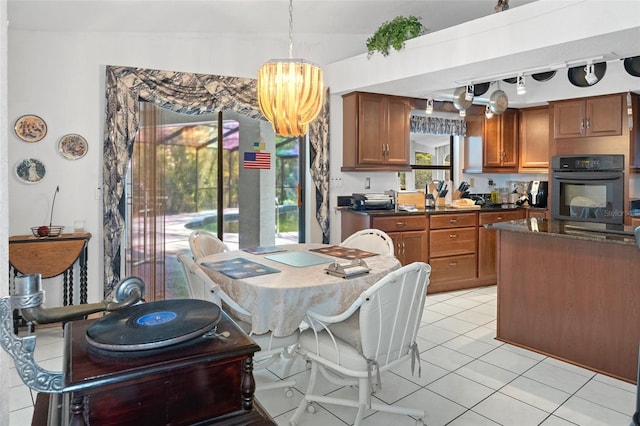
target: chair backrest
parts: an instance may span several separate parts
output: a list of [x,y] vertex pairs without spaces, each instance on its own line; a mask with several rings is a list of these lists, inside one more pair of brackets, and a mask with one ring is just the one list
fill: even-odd
[[360,307],[359,320],[362,353],[367,359],[376,360],[379,366],[386,365],[408,355],[416,339],[424,308],[427,288],[429,284],[431,268],[428,264],[421,262],[415,262],[390,273],[360,295],[363,300]]
[[229,249],[224,242],[219,239],[216,235],[208,231],[202,230],[193,230],[189,237],[189,243],[194,259],[197,260],[205,256],[212,254],[229,251]]
[[354,233],[345,239],[340,245],[344,247],[355,248],[379,254],[385,254],[394,255],[394,243],[387,233],[378,229],[364,229]]
[[238,313],[245,315],[251,315],[246,310],[239,305],[224,292],[217,283],[212,280],[202,268],[201,266],[196,263],[186,254],[181,253],[177,255],[179,263],[182,265],[187,281],[190,298],[201,299],[210,301],[225,309],[229,308]]

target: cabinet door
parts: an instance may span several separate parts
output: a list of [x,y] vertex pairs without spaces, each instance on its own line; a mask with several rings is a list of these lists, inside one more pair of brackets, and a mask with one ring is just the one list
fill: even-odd
[[548,107],[541,107],[539,108],[530,108],[520,110],[519,125],[519,156],[520,154],[519,169],[526,169],[522,172],[533,172],[532,168],[542,171],[546,171],[549,166],[549,111]]
[[478,247],[478,276],[480,279],[497,277],[497,270],[496,266],[497,254],[496,231],[487,229],[482,226],[478,231],[479,240]]
[[387,232],[387,233],[392,240],[393,241],[394,249],[394,254],[396,258],[400,261],[402,265],[405,265],[404,261],[402,254],[402,233],[400,232]]
[[585,127],[584,118],[586,114],[586,106],[584,100],[577,100],[558,103],[553,106],[554,128],[554,138],[557,139],[578,138],[583,136]]
[[386,104],[384,97],[378,95],[364,94],[359,94],[358,132],[358,164],[382,164],[385,159],[385,148],[382,142],[387,129],[385,108]]
[[408,102],[404,99],[397,99],[392,97],[387,99],[387,118],[388,128],[387,137],[382,142],[386,144],[385,149],[386,153],[385,160],[386,164],[393,164],[410,165],[409,143],[410,109]]
[[511,169],[515,171],[518,165],[518,115],[517,110],[509,109],[507,111],[490,119],[485,119],[483,149],[483,169]]
[[586,100],[586,136],[614,136],[622,134],[622,95],[613,95],[611,96],[598,97]]
[[401,245],[402,253],[401,264],[406,265],[417,261],[426,262],[428,258],[427,251],[427,231],[411,231],[402,233],[402,241]]

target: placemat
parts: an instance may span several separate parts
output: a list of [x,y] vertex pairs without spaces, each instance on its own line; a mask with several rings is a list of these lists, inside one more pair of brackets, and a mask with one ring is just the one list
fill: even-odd
[[256,247],[252,247],[243,249],[243,251],[253,254],[259,255],[262,254],[268,254],[273,253],[282,252],[286,251],[286,249],[276,246],[258,246]]
[[217,271],[233,279],[240,279],[247,278],[274,273],[280,272],[279,270],[242,258],[233,258],[235,259],[224,260],[216,262],[203,262],[202,265],[212,270]]
[[356,248],[352,248],[334,245],[335,246],[323,247],[309,250],[312,251],[317,252],[336,257],[347,259],[359,259],[378,255],[374,253],[362,250]]
[[304,267],[333,262],[333,260],[323,256],[319,256],[312,253],[302,251],[300,252],[289,252],[280,254],[264,256],[265,258],[291,266],[296,267]]

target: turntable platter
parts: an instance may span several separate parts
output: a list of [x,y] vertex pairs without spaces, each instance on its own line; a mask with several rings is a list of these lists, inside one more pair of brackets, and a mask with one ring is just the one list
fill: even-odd
[[221,311],[218,305],[204,300],[190,299],[175,299],[138,304],[123,310],[114,312],[96,321],[87,329],[86,336],[88,342],[91,346],[101,349],[113,351],[135,351],[159,348],[183,342],[202,335],[211,330],[217,325],[221,317]]

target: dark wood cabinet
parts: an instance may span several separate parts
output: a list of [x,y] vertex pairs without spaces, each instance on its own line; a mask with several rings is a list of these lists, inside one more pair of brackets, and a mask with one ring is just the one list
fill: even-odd
[[554,139],[567,139],[587,137],[612,136],[622,135],[622,120],[623,98],[621,94],[616,94],[576,100],[555,102],[553,107],[554,123]]
[[495,115],[489,119],[485,119],[483,135],[483,172],[500,171],[510,171],[517,172],[518,166],[518,111],[514,109],[507,109],[503,114]]
[[478,242],[478,278],[483,279],[497,279],[497,247],[496,230],[486,229],[483,225],[512,220],[523,219],[527,216],[524,209],[500,212],[493,212],[479,213]]
[[405,98],[378,94],[354,92],[343,96],[343,163],[342,170],[346,171],[355,170],[408,170],[410,162],[409,145],[409,130],[410,108],[409,100]]
[[406,265],[416,261],[426,262],[428,258],[428,235],[427,231],[428,223],[426,216],[423,215],[419,216],[401,216],[379,217],[372,217],[371,222],[371,227],[379,229],[385,232],[391,237],[394,242],[394,249],[395,255],[400,261],[402,265]]
[[519,172],[524,173],[544,173],[548,172],[549,162],[550,122],[549,117],[549,109],[546,105],[541,107],[526,108],[519,110]]

